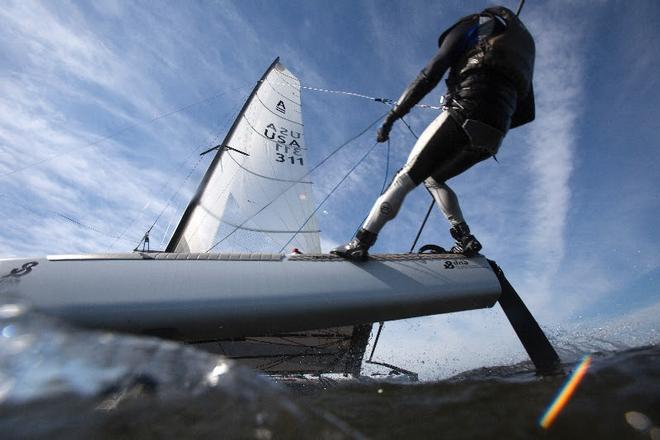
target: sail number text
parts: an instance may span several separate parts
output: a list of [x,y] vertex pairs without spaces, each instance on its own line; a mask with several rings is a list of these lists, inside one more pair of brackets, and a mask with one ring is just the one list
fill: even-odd
[[280,153],[276,153],[276,161],[282,163],[286,162],[290,162],[291,164],[295,165],[296,163],[300,165],[304,165],[303,159],[302,157],[286,156],[284,154]]
[[302,155],[302,150],[305,148],[300,145],[298,141],[301,137],[301,133],[299,132],[282,127],[278,128],[272,123],[267,125],[264,131],[265,138],[275,141],[275,161],[281,163],[289,163],[293,165],[304,165],[304,161]]

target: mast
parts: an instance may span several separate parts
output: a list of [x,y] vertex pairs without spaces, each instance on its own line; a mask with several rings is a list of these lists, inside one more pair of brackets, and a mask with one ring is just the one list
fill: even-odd
[[227,134],[223,140],[197,189],[196,193],[189,203],[164,252],[175,252],[181,240],[192,215],[206,189],[213,174],[221,159],[226,143],[232,136],[245,112],[253,100],[260,86],[270,72],[279,63],[279,57],[277,57],[266,70],[253,89],[240,111]]

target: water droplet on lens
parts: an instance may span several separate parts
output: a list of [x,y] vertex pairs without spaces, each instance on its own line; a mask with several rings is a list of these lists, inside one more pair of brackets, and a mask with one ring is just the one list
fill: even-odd
[[14,318],[24,313],[26,309],[26,307],[22,305],[18,304],[4,304],[0,306],[0,319],[5,319]]
[[2,336],[6,338],[10,338],[14,336],[16,333],[16,328],[15,326],[10,324],[10,325],[5,326],[2,330]]
[[215,366],[211,373],[207,377],[208,383],[212,386],[217,385],[219,381],[219,377],[227,372],[229,368],[228,364],[223,362]]
[[625,418],[629,425],[636,429],[640,431],[644,431],[648,430],[651,426],[651,422],[649,418],[645,414],[635,411],[629,411],[625,413]]
[[269,440],[273,438],[272,431],[269,430],[264,428],[259,428],[255,430],[255,438],[259,440]]

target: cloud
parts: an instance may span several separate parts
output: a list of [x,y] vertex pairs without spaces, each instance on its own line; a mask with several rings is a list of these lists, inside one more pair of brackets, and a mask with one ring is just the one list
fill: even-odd
[[530,13],[529,26],[536,32],[537,58],[535,77],[537,112],[538,118],[531,126],[527,143],[531,149],[527,159],[528,169],[532,176],[532,186],[528,196],[532,215],[527,246],[535,251],[533,256],[539,267],[543,267],[547,277],[554,276],[565,253],[564,233],[571,199],[570,177],[572,172],[577,134],[576,125],[581,112],[581,91],[583,87],[582,55],[576,43],[581,35],[570,29],[570,23],[538,17]]

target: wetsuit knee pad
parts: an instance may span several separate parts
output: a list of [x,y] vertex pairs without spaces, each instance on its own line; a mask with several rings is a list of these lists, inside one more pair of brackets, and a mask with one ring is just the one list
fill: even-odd
[[416,186],[410,177],[406,172],[399,172],[395,177],[390,185],[387,189],[377,200],[364,224],[364,228],[372,232],[378,232],[386,222],[394,218],[398,212],[406,195]]
[[389,211],[388,204],[391,208],[391,217],[395,217],[400,208],[405,197],[416,185],[407,172],[399,172],[391,184],[381,197],[381,210]]

